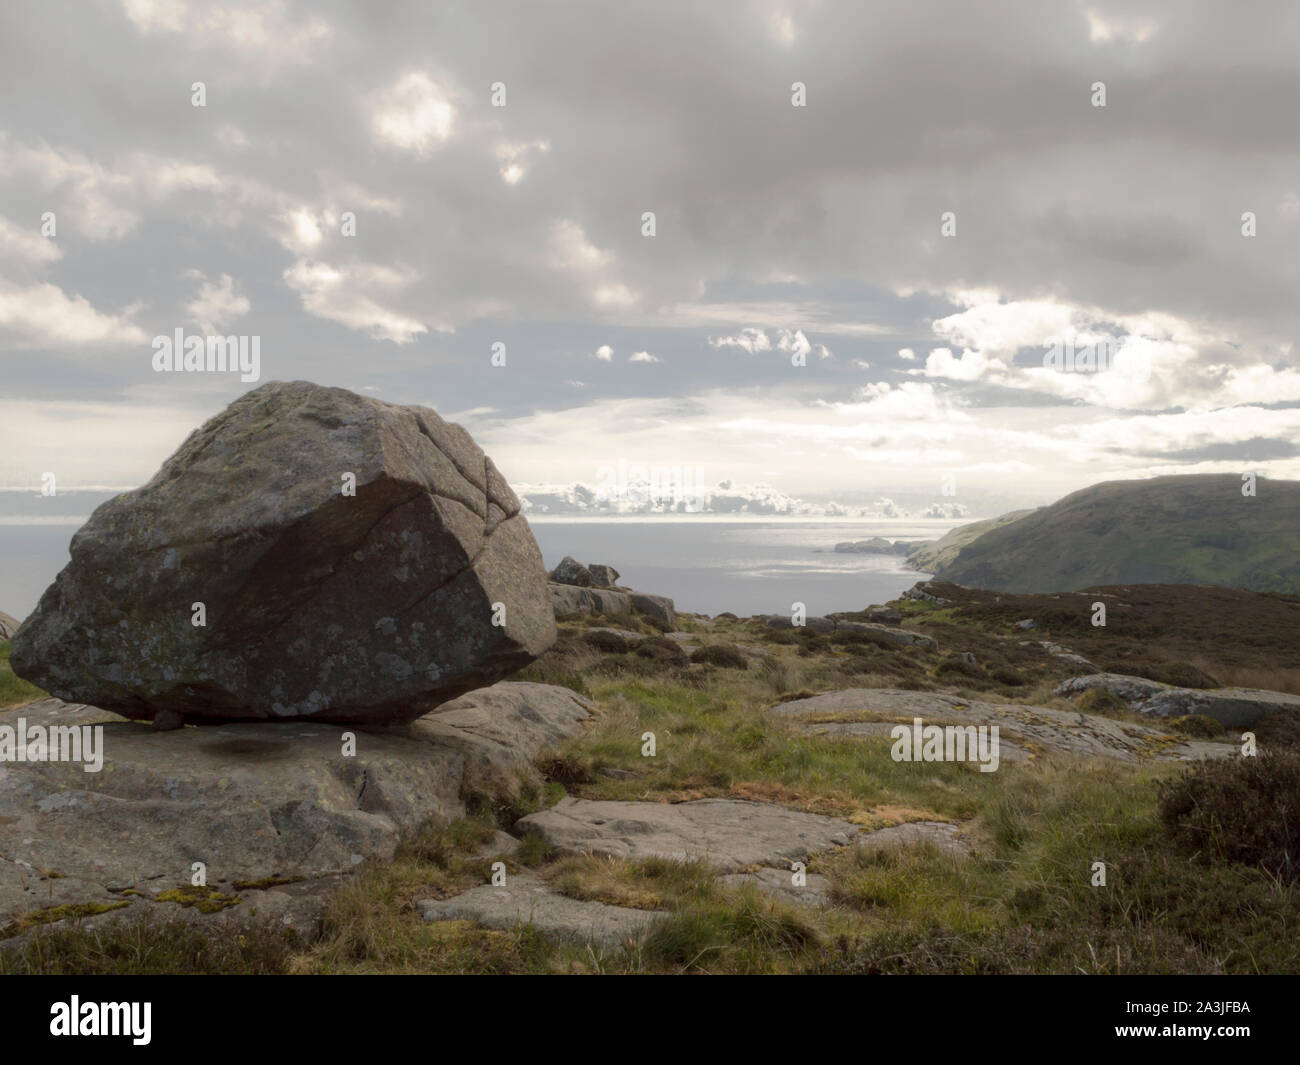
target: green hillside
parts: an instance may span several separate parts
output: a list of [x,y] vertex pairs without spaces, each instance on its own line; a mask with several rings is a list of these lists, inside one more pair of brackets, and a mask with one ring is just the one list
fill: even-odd
[[1238,474],[1177,476],[1097,484],[972,538],[947,561],[937,560],[936,576],[964,586],[1025,593],[1068,591],[1099,585],[1143,583],[1216,585],[1268,592],[1300,592],[1300,482],[1259,479],[1256,497],[1243,497]]
[[955,528],[939,540],[925,542],[909,553],[908,562],[919,570],[932,573],[952,563],[961,549],[991,530],[999,528],[1032,513],[1032,510],[1019,510],[993,518],[975,522]]

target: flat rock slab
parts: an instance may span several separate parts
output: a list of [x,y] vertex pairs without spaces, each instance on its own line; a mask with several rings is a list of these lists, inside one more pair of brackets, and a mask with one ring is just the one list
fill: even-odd
[[[88,773],[81,762],[0,762],[0,925],[22,914],[68,903],[104,903],[153,896],[189,884],[194,862],[204,862],[208,886],[245,900],[239,881],[261,884],[286,898],[266,898],[263,906],[299,912],[297,897],[312,892],[266,881],[335,882],[364,859],[390,857],[400,838],[434,819],[463,816],[471,765],[517,766],[547,745],[580,732],[590,705],[567,689],[531,683],[503,682],[460,698],[403,730],[370,732],[317,722],[238,724],[161,732],[95,708],[49,699],[0,711],[0,727],[102,726],[103,769]],[[355,736],[355,756],[344,755],[346,733]],[[254,908],[233,906],[224,914]]]
[[734,799],[705,799],[673,804],[564,798],[553,808],[526,816],[514,825],[517,834],[536,835],[557,850],[570,853],[586,853],[631,859],[658,857],[680,860],[704,860],[724,871],[738,871],[750,866],[804,860],[811,854],[851,843],[858,837],[861,828],[841,819],[792,810],[770,804]]
[[[812,723],[797,722],[799,729],[813,735],[855,740],[876,737],[888,737],[896,723],[876,721],[831,721]],[[1031,760],[1031,752],[999,733],[999,758],[1006,761],[1023,762]]]
[[[772,706],[768,713],[793,720],[803,728],[850,736],[888,735],[888,729],[879,725],[907,724],[919,716],[925,724],[998,725],[1000,749],[1006,749],[1008,758],[1014,761],[1017,748],[1032,752],[1035,748],[1135,762],[1145,758],[1177,759],[1205,756],[1206,748],[1221,747],[1226,752],[1233,750],[1229,745],[1192,744],[1167,732],[1141,724],[1027,704],[995,703],[967,699],[947,693],[888,689],[846,689]],[[873,729],[849,728],[869,724]]]
[[765,867],[754,872],[730,874],[718,878],[718,883],[726,888],[737,890],[751,886],[764,893],[789,902],[823,909],[831,905],[831,880],[818,874],[805,874],[805,884],[797,887],[792,881],[793,873],[785,869]]
[[530,872],[508,874],[506,885],[499,887],[485,884],[446,900],[420,899],[415,903],[425,920],[461,919],[474,921],[489,928],[510,929],[521,926],[531,926],[548,935],[602,944],[618,943],[635,937],[664,915],[653,911],[611,906],[595,901],[578,900],[558,893]]

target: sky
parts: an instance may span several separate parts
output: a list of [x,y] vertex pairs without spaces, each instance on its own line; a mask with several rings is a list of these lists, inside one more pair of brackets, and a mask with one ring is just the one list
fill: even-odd
[[[403,404],[426,404],[467,427],[526,498],[572,501],[614,470],[686,471],[718,497],[780,509],[797,499],[865,514],[987,514],[1047,502],[1101,480],[1208,471],[1300,477],[1300,299],[1300,6],[1244,2],[763,2],[349,3],[19,0],[0,7],[0,487],[29,491],[46,471],[64,488],[140,485],[194,427],[266,380],[308,379]],[[154,338],[183,334],[257,337],[260,374],[157,371]],[[1067,369],[1049,359],[1067,344],[1105,355],[1105,369]]]

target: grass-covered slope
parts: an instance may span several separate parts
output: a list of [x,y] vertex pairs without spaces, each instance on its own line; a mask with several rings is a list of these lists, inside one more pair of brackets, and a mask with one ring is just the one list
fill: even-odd
[[936,573],[951,564],[961,550],[986,533],[1012,523],[1032,513],[1032,510],[1018,510],[993,518],[975,522],[955,528],[939,540],[925,543],[908,554],[908,562],[917,569],[925,572]]
[[972,539],[948,562],[931,571],[942,579],[970,587],[1026,593],[1060,592],[1101,585],[1130,584],[1189,584],[1234,587],[1266,592],[1300,592],[1300,483],[1259,479],[1255,498],[1243,496],[1241,477],[1232,474],[1181,476],[1101,483]]

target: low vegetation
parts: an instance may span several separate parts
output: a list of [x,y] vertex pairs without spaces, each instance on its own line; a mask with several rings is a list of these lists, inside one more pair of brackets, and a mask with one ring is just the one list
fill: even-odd
[[[692,645],[642,630],[636,639],[587,638],[593,629],[630,627],[612,619],[568,619],[554,648],[519,677],[569,686],[594,700],[599,712],[585,733],[538,758],[536,778],[478,803],[466,820],[426,828],[389,861],[368,863],[333,896],[319,931],[295,935],[272,925],[202,939],[189,925],[140,926],[98,918],[92,928],[41,927],[0,955],[0,972],[581,973],[1271,973],[1300,971],[1300,886],[1296,881],[1300,783],[1299,729],[1291,717],[1259,725],[1260,757],[1197,763],[1105,761],[1035,751],[1031,760],[982,774],[967,764],[894,762],[885,736],[845,741],[800,730],[766,709],[784,700],[845,687],[935,689],[1001,702],[1026,702],[1132,719],[1123,703],[1095,691],[1070,702],[1051,693],[1062,678],[1081,671],[1040,645],[1051,640],[1116,671],[1219,679],[1263,667],[1271,654],[1287,668],[1300,668],[1281,634],[1290,599],[1273,599],[1278,619],[1258,610],[1251,639],[1219,640],[1211,609],[1195,610],[1189,593],[1118,589],[1108,632],[1076,624],[1075,603],[1065,597],[954,596],[952,605],[900,602],[905,627],[936,637],[938,652],[847,633],[816,635],[736,618],[683,618]],[[526,869],[566,896],[661,912],[663,921],[639,937],[602,947],[548,938],[529,926],[494,931],[463,921],[424,921],[416,900],[451,897],[485,880],[489,861],[477,855],[499,829],[567,794],[591,798],[672,801],[727,795],[780,803],[878,828],[919,820],[954,822],[973,849],[964,858],[926,844],[888,852],[853,846],[813,857],[808,872],[828,878],[832,905],[819,910],[758,892],[727,889],[700,863],[554,854],[533,837],[505,861],[509,875]],[[1213,742],[1234,740],[1206,718],[1169,722],[1175,735]],[[1170,605],[1167,621],[1144,619],[1137,603]],[[656,734],[656,756],[641,754],[645,732]],[[1015,622],[1033,617],[1038,629],[1020,630]]]

